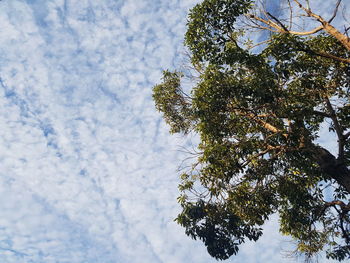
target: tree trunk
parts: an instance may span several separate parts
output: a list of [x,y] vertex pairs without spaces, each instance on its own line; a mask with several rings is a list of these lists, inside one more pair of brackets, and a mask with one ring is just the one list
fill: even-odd
[[340,32],[334,27],[331,24],[324,20],[320,20],[323,26],[325,31],[334,37],[343,44],[343,45],[346,49],[350,51],[350,41],[349,37],[348,37]]
[[321,170],[332,178],[337,181],[338,184],[342,186],[346,189],[349,194],[350,192],[350,171],[346,165],[342,162],[341,162],[333,155],[327,150],[321,147],[316,147],[315,156],[316,161],[320,167]]

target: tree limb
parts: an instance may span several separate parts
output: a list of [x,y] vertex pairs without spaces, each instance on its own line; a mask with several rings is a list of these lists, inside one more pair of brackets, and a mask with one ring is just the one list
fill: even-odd
[[336,16],[341,2],[342,2],[342,0],[338,0],[336,4],[335,11],[334,9],[333,15],[328,21],[328,23],[331,23]]
[[[345,48],[350,51],[350,38],[345,34],[343,34],[330,24],[336,16],[341,0],[338,0],[336,7],[331,18],[327,21],[319,15],[312,12],[310,8],[306,8],[297,0],[293,1],[310,17],[314,18],[321,23],[321,25],[309,31],[300,32],[287,29],[283,23],[277,18],[271,14],[267,12],[266,14],[272,18],[275,22],[269,19],[264,19],[258,16],[253,14],[249,14],[248,17],[269,26],[268,28],[265,27],[256,23],[255,24],[262,29],[266,29],[274,32],[285,33],[302,36],[311,35],[323,30],[334,37],[339,41],[340,41]],[[320,56],[336,59],[343,62],[350,63],[350,59],[345,59],[339,58],[329,54],[323,53],[319,53]]]
[[253,113],[251,109],[240,108],[236,108],[232,107],[231,109],[236,113],[238,114],[246,117],[249,118],[257,123],[267,130],[273,133],[281,133],[286,139],[288,136],[288,134],[282,134],[283,131],[282,130],[267,122],[259,118],[260,117],[269,117],[272,115],[270,114],[257,114]]
[[342,201],[338,200],[333,200],[335,201],[327,202],[326,201],[325,207],[338,206],[344,211],[350,211],[350,204],[346,204]]
[[267,12],[268,17],[269,16],[277,22],[285,32],[289,32],[289,31],[281,21],[271,14],[272,13]]
[[[303,32],[293,31],[289,30],[283,25],[283,27],[269,20],[264,19],[252,14],[250,14],[249,17],[250,18],[254,19],[263,23],[275,29],[275,30],[270,29],[272,28],[267,29],[274,32],[286,33],[303,36],[314,34],[322,30],[323,28],[323,26],[322,25],[313,29],[313,30]],[[262,29],[266,29],[266,27],[261,26]],[[283,23],[279,22],[280,23],[282,24]]]
[[290,0],[288,0],[289,9],[290,11],[289,26],[289,30],[293,29],[292,28],[293,22],[293,10]]
[[350,171],[343,161],[340,161],[332,155],[329,151],[322,147],[315,145],[310,147],[314,148],[313,149],[313,157],[319,166],[321,171],[328,175],[331,178],[335,180],[338,184],[342,186],[346,189],[349,194],[350,192]]
[[338,57],[328,53],[316,51],[310,49],[304,48],[299,48],[299,50],[309,54],[318,56],[331,59],[337,61],[344,63],[350,64],[350,59],[342,58],[343,57]]
[[344,142],[343,128],[340,124],[337,118],[335,110],[334,110],[328,97],[326,97],[325,100],[327,108],[328,112],[329,110],[330,118],[332,119],[334,126],[338,139],[338,158],[339,160],[343,160],[344,156],[344,146],[345,140]]
[[[308,7],[308,9],[303,6],[299,1],[300,0],[294,0],[301,9],[304,10],[307,15],[314,18],[322,24],[322,29],[326,31],[326,32],[334,37],[343,44],[343,45],[346,49],[350,51],[350,38],[340,32],[327,21],[321,17],[321,16],[314,13]],[[340,1],[338,1],[335,11],[336,12],[340,3]],[[330,21],[331,21],[335,18],[334,14],[333,16]]]

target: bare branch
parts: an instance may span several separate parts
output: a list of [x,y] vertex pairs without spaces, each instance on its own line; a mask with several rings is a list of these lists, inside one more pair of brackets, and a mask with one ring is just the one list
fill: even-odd
[[[249,14],[248,17],[254,19],[263,23],[277,30],[277,32],[287,32],[282,28],[280,27],[275,23],[270,20],[267,20],[259,17],[253,14]],[[254,23],[259,26],[261,25]]]
[[[303,36],[315,34],[323,29],[323,26],[321,26],[317,27],[312,30],[303,32],[293,31],[288,30],[283,24],[283,26],[283,27],[269,20],[264,19],[252,14],[250,14],[249,17],[250,18],[254,19],[263,23],[271,27],[272,28],[267,28],[263,26],[256,23],[253,24],[255,24],[262,29],[267,29],[273,32],[288,33],[290,34]],[[274,28],[275,30],[271,29]],[[279,22],[280,23],[282,24],[283,23]]]
[[344,35],[345,33],[347,37],[349,37],[348,32],[350,28],[350,27],[345,27],[345,24],[344,26]]
[[312,30],[303,32],[291,31],[287,32],[294,35],[306,36],[304,35],[311,35],[316,33],[322,30],[323,28],[323,26],[320,26],[315,28]]
[[338,0],[336,4],[336,7],[333,13],[333,15],[328,21],[328,23],[331,23],[336,16],[338,11],[339,6],[342,1],[343,0]]
[[[322,24],[322,28],[329,34],[336,38],[339,42],[341,42],[346,49],[350,51],[350,38],[340,32],[327,21],[321,17],[321,16],[314,13],[309,9],[305,8],[298,0],[294,0],[302,10],[304,10],[307,15],[314,18]],[[335,11],[337,11],[337,6]]]
[[305,0],[307,5],[307,9],[310,10],[311,10],[309,0]]
[[255,28],[261,30],[266,30],[276,33],[280,32],[276,30],[275,30],[270,27],[265,27],[261,25],[254,25],[256,26],[251,26],[251,28]]
[[281,132],[284,132],[271,124],[259,118],[255,115],[251,113],[246,114],[244,115],[250,118],[259,124],[264,128],[267,130],[276,134],[277,133],[281,133],[286,139],[288,136],[288,134],[284,134]]
[[293,29],[292,28],[293,22],[293,10],[290,0],[288,0],[289,9],[290,11],[289,26],[289,30]]
[[289,31],[281,21],[270,13],[268,12],[267,11],[267,15],[271,17],[273,19],[281,26],[284,31],[289,32]]
[[325,207],[329,207],[333,206],[333,207],[337,205],[338,206],[344,211],[350,211],[350,204],[348,204],[346,205],[343,201],[337,200],[333,200],[335,201],[327,202],[326,201]]
[[339,57],[333,55],[328,53],[315,51],[310,49],[302,48],[299,49],[299,50],[307,53],[312,55],[316,55],[322,57],[332,59],[341,62],[345,63],[350,64],[350,59]]
[[[251,20],[256,26],[258,28],[268,30],[274,32],[285,33],[302,36],[311,35],[323,30],[340,41],[345,48],[350,51],[350,39],[347,34],[347,31],[343,34],[330,24],[336,16],[341,2],[342,0],[337,1],[335,9],[331,18],[327,21],[319,15],[312,12],[310,8],[306,8],[301,4],[299,0],[293,0],[308,16],[313,18],[322,24],[321,25],[311,30],[307,31],[293,31],[289,29],[277,18],[268,12],[263,11],[266,15],[266,17],[270,17],[273,19],[265,19],[254,14],[247,15]],[[338,59],[327,54],[322,54],[323,57],[327,57],[348,63],[350,62],[350,60],[346,59]],[[263,23],[261,24],[254,22],[254,20]],[[267,27],[263,25],[263,24],[267,25]],[[291,10],[291,4],[290,7]],[[290,26],[291,29],[291,23]]]
[[295,3],[296,1],[296,3],[299,7],[299,8],[303,9],[306,13],[311,12],[310,6],[308,4],[308,8],[303,7],[303,6],[298,0],[294,0]]
[[276,118],[277,116],[272,113],[262,114],[256,114],[253,109],[239,107],[235,107],[233,104],[230,108],[230,110],[231,110],[237,114],[248,118],[254,121],[260,125],[265,129],[275,134],[282,134],[286,139],[289,135],[282,132],[284,131],[280,129],[260,118],[265,118],[270,117],[272,116]]

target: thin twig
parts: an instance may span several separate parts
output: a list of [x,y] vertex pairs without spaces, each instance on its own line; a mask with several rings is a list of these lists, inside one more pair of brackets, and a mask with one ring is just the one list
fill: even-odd
[[290,0],[288,0],[288,2],[290,13],[289,29],[289,32],[292,28],[293,22],[292,23],[293,19],[293,10]]
[[329,19],[328,23],[331,23],[336,16],[338,11],[339,6],[342,0],[338,0],[336,4],[335,11],[334,9],[333,16]]

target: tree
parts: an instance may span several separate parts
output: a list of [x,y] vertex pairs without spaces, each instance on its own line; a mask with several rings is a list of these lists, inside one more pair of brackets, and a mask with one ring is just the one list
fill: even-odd
[[[328,19],[316,14],[308,1],[295,0],[281,1],[279,12],[270,12],[268,6],[252,0],[205,0],[190,10],[185,38],[185,44],[189,52],[193,69],[196,75],[190,92],[184,92],[182,78],[190,72],[164,71],[162,83],[153,88],[153,97],[157,108],[163,115],[172,132],[181,134],[196,133],[200,139],[195,163],[181,177],[179,202],[183,209],[176,219],[190,237],[202,240],[211,256],[223,260],[238,252],[239,246],[248,239],[256,241],[262,234],[262,225],[273,214],[278,213],[281,233],[291,236],[297,243],[297,251],[309,257],[325,250],[327,257],[341,261],[350,258],[350,141],[350,40],[347,34],[349,27],[339,29],[332,24],[341,6],[341,0],[334,2],[334,10]],[[320,142],[326,129],[337,138],[332,142],[337,145],[337,155]],[[314,28],[302,27],[303,23]]]

